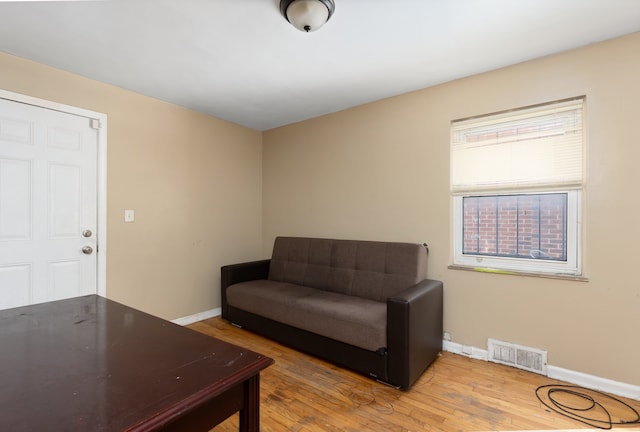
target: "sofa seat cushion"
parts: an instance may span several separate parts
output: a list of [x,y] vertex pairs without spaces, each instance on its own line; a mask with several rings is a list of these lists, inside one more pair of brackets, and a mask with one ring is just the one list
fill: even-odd
[[227,288],[227,302],[231,306],[295,327],[371,351],[386,347],[386,320],[387,308],[386,303],[293,284],[266,280],[254,280],[233,285]]

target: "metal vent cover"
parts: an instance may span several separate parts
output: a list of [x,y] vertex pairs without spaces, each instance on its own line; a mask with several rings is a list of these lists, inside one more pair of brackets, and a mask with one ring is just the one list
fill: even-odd
[[547,351],[519,345],[490,338],[488,341],[488,360],[494,362],[522,369],[547,376]]

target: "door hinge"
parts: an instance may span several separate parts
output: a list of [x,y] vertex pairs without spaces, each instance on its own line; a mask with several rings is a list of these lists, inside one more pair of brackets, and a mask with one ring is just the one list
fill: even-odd
[[94,129],[101,129],[101,123],[99,119],[90,119],[90,127]]

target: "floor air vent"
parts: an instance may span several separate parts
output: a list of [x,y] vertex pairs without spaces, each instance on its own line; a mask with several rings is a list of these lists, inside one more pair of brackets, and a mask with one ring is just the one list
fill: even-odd
[[488,339],[488,357],[489,361],[503,364],[544,375],[547,375],[547,352],[542,350],[518,345],[493,339]]

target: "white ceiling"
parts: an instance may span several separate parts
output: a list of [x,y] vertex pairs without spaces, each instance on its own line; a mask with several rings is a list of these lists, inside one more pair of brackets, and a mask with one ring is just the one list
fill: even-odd
[[336,0],[335,16],[317,32],[306,34],[295,29],[280,14],[277,0],[105,0],[101,1],[0,1],[0,50],[202,112],[259,130],[264,130],[433,85],[634,32],[640,31],[640,0]]

